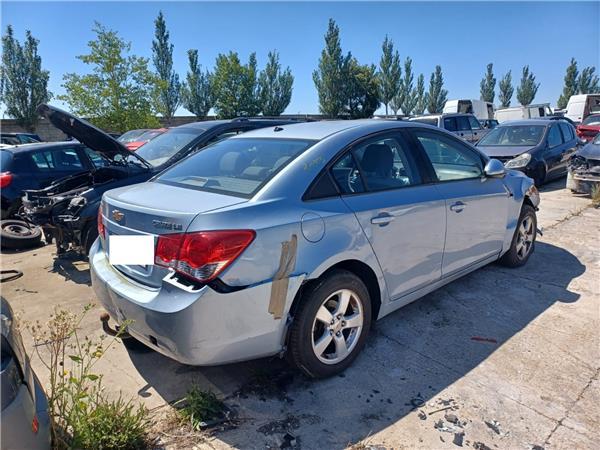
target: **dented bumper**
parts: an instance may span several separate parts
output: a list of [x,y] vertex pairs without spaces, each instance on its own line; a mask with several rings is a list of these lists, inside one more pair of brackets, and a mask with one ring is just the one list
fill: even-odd
[[205,285],[196,291],[184,290],[164,280],[161,287],[155,289],[136,283],[113,267],[96,240],[90,253],[92,285],[99,300],[116,322],[127,323],[127,330],[133,337],[159,352],[182,363],[193,365],[215,365],[253,359],[277,354],[283,350],[290,306],[304,278],[299,276],[289,278],[287,289],[283,294],[284,311],[281,318],[276,318],[269,310],[273,287],[273,282],[265,282],[232,292],[221,293]]

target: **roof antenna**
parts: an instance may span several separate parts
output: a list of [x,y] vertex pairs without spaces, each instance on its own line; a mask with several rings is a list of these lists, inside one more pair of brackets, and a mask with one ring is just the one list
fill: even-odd
[[282,127],[278,126],[276,126],[273,131],[276,132],[283,131],[284,129]]

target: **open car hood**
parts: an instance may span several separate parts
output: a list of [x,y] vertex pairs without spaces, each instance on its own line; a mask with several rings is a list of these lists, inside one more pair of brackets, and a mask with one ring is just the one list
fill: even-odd
[[73,137],[93,150],[113,160],[115,156],[120,155],[125,158],[132,156],[138,159],[147,167],[152,167],[142,157],[129,150],[122,144],[105,132],[85,121],[67,112],[53,106],[46,104],[40,104],[37,109],[38,114],[49,120],[54,126],[62,131],[66,134]]

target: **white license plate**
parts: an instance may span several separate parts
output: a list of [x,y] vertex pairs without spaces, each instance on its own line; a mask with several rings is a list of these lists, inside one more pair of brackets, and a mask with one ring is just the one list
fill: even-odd
[[154,237],[150,235],[109,235],[109,262],[113,265],[150,265],[154,264]]

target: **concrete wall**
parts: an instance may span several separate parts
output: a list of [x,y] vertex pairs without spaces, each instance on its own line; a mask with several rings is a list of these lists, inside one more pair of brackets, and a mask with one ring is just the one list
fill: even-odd
[[[36,128],[35,132],[45,141],[60,141],[65,139],[66,135],[52,125],[45,119],[41,119]],[[168,127],[172,127],[199,121],[195,116],[177,116],[168,121],[168,122],[162,118],[158,118],[162,126]],[[16,124],[14,119],[0,119],[0,130],[3,132],[24,132],[25,130]],[[322,118],[322,116],[316,115],[284,115],[280,118],[297,118],[318,120]],[[205,120],[215,120],[214,115]]]

